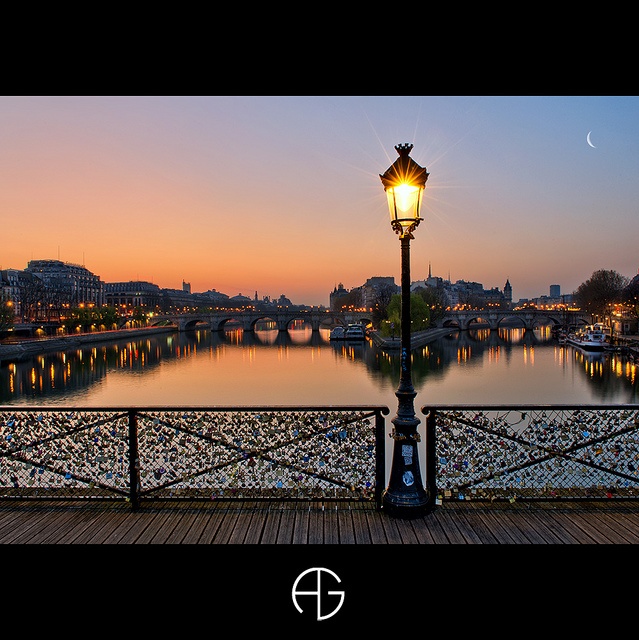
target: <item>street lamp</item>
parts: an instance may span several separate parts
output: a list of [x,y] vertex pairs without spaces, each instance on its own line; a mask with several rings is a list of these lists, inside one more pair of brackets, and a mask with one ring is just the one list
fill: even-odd
[[400,157],[380,176],[387,196],[392,229],[399,235],[401,246],[401,328],[400,382],[395,394],[398,399],[397,415],[391,421],[394,426],[391,436],[394,441],[389,483],[382,496],[382,506],[389,515],[404,518],[418,517],[428,512],[431,505],[429,493],[422,483],[417,447],[420,437],[417,428],[420,421],[416,416],[413,402],[416,395],[412,382],[411,373],[410,248],[410,240],[414,237],[412,233],[421,222],[420,211],[423,193],[429,174],[424,167],[419,166],[409,155],[414,145],[406,143],[394,146]]

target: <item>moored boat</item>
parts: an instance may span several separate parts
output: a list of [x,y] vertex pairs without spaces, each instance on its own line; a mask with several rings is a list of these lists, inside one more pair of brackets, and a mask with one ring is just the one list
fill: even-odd
[[570,334],[565,338],[567,343],[587,351],[604,351],[606,347],[610,345],[610,338],[608,333],[604,331],[604,326],[600,323],[588,325]]
[[345,329],[342,325],[337,325],[331,329],[329,337],[330,337],[330,340],[341,340],[345,339]]
[[352,323],[347,326],[345,333],[345,339],[347,340],[356,341],[365,340],[366,336],[365,330],[363,325],[356,323]]

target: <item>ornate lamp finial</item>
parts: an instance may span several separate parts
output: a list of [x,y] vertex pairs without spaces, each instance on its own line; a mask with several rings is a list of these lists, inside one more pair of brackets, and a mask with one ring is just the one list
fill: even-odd
[[407,157],[412,149],[413,149],[413,144],[409,143],[400,143],[394,147],[400,156],[401,157]]

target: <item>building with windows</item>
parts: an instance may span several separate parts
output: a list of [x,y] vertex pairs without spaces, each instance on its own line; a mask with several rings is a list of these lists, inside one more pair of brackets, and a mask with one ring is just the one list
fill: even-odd
[[34,277],[30,274],[26,275],[24,271],[15,269],[0,270],[0,302],[4,302],[11,303],[15,316],[21,318],[22,314],[22,300],[21,291],[26,287],[26,281]]
[[39,277],[47,290],[72,307],[83,304],[88,305],[101,306],[105,304],[104,291],[104,284],[98,276],[94,274],[83,266],[58,260],[30,260],[25,271]]
[[146,308],[151,310],[161,306],[162,300],[162,292],[158,285],[145,281],[130,281],[126,282],[113,282],[105,284],[105,303],[116,308],[120,311],[136,308]]
[[370,309],[375,306],[379,299],[382,291],[386,291],[393,295],[401,292],[401,287],[395,283],[394,277],[390,276],[386,277],[376,276],[367,279],[361,289],[362,293],[361,304],[363,308]]
[[194,295],[188,291],[181,289],[162,288],[161,290],[163,299],[162,304],[163,310],[167,311],[171,310],[180,311],[191,309],[197,306]]

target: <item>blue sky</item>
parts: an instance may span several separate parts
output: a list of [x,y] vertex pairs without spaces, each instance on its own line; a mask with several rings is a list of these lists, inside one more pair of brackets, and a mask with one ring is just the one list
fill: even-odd
[[411,243],[411,279],[426,278],[430,263],[433,275],[480,282],[487,288],[512,284],[514,300],[548,294],[552,283],[568,294],[599,269],[611,269],[632,278],[639,270],[639,96],[297,96],[0,96],[0,268],[24,268],[30,259],[53,258],[84,265],[107,282],[134,279],[150,280],[162,287],[180,288],[184,279],[196,291],[215,289],[231,295],[287,296],[296,304],[328,304],[328,293],[340,282],[349,289],[374,276],[392,276],[400,283],[400,244],[390,225],[380,175],[396,159],[395,144],[413,143],[412,158],[430,171],[424,199],[424,219]]

